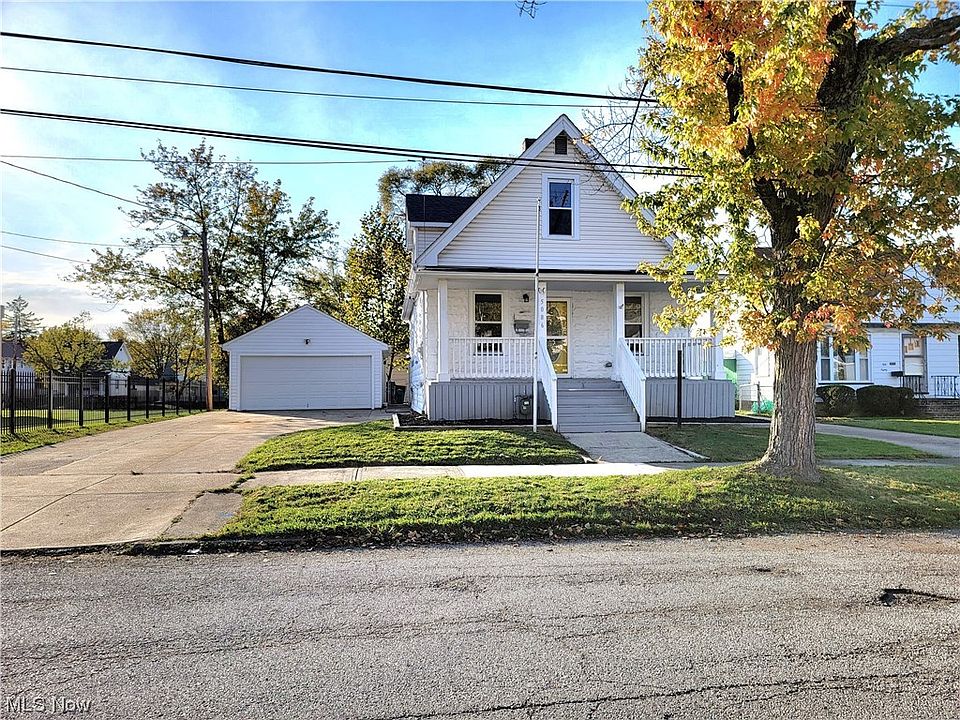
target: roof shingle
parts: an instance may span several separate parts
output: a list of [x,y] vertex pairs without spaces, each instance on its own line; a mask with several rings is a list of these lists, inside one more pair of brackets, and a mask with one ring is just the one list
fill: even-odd
[[409,194],[405,196],[407,220],[412,223],[429,223],[433,222],[446,224],[455,222],[473,203],[478,198],[474,196],[448,196],[417,194]]

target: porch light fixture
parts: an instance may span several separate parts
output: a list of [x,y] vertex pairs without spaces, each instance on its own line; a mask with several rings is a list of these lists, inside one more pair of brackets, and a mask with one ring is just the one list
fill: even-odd
[[304,340],[304,344],[307,345],[308,345],[312,342],[311,341],[309,338],[305,338]]
[[528,293],[524,293],[522,296],[522,301],[525,303],[529,303],[530,299],[530,297]]

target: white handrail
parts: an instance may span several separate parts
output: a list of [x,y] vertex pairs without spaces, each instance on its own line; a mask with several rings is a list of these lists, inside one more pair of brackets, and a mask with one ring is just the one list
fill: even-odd
[[677,351],[683,349],[683,376],[688,377],[713,378],[716,373],[716,338],[626,338],[626,343],[647,377],[677,377]]
[[[537,356],[539,378],[543,386],[551,417],[551,424],[554,430],[558,430],[557,385],[557,377],[552,360],[548,351],[545,336],[538,338],[539,346]],[[538,392],[536,387],[533,392]]]
[[626,339],[620,338],[617,345],[617,365],[622,383],[639,417],[641,427],[641,431],[645,432],[646,422],[646,405],[645,401],[646,375],[631,347]]
[[533,337],[496,338],[456,337],[449,339],[449,369],[451,378],[532,378],[533,358]]

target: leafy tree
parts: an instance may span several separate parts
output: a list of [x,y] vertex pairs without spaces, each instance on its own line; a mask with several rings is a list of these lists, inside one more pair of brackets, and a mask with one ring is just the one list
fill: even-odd
[[2,322],[2,332],[4,340],[17,342],[23,345],[30,338],[34,337],[40,332],[41,320],[33,312],[28,310],[29,302],[20,295],[5,304]]
[[333,236],[336,227],[328,221],[326,211],[314,210],[311,199],[294,214],[288,197],[277,184],[260,183],[252,166],[215,156],[212,148],[203,143],[185,153],[161,144],[143,157],[152,162],[161,179],[139,191],[140,206],[126,213],[140,233],[122,250],[95,250],[94,265],[76,269],[73,279],[90,283],[98,294],[106,298],[160,301],[164,306],[201,308],[203,294],[201,279],[201,249],[204,238],[209,248],[210,300],[213,334],[218,344],[232,335],[247,331],[285,309],[289,301],[289,286]]
[[94,372],[108,369],[108,363],[104,359],[104,346],[98,336],[85,326],[89,321],[89,315],[85,313],[65,323],[46,328],[35,337],[30,339],[23,355],[24,362],[38,369],[42,369],[68,375],[77,375],[83,372]]
[[486,189],[507,166],[506,162],[492,159],[488,159],[472,164],[449,161],[426,161],[415,167],[391,167],[380,176],[378,187],[382,211],[390,214],[402,212],[405,194],[427,192],[431,194],[454,196],[478,195]]
[[[650,82],[663,109],[639,114],[643,124],[634,148],[665,164],[686,168],[691,176],[678,178],[659,191],[641,194],[634,206],[640,228],[658,237],[673,236],[673,253],[650,273],[668,282],[680,305],[659,318],[663,324],[686,323],[710,309],[719,327],[739,325],[747,342],[775,350],[774,408],[769,445],[759,468],[774,473],[815,480],[814,407],[816,340],[828,335],[849,348],[866,344],[864,321],[876,317],[893,326],[907,326],[927,312],[939,317],[947,308],[946,294],[960,295],[960,255],[950,231],[960,213],[960,154],[947,133],[960,119],[959,99],[919,94],[913,85],[930,60],[959,62],[960,18],[955,5],[921,3],[880,28],[875,23],[880,4],[825,0],[740,2],[735,0],[650,0],[652,37],[640,53],[639,76]],[[624,133],[596,132],[594,141],[621,143]],[[686,270],[695,264],[697,287],[691,288]]]
[[387,370],[389,376],[398,360],[406,351],[408,340],[408,328],[402,317],[402,308],[410,267],[410,257],[406,250],[402,221],[385,214],[379,207],[366,212],[361,219],[361,232],[354,237],[347,252],[342,315],[344,321],[391,346]]
[[239,295],[242,314],[235,323],[235,332],[241,332],[258,327],[289,310],[293,304],[292,289],[297,286],[300,276],[313,270],[315,261],[322,256],[326,247],[333,242],[337,226],[328,220],[327,210],[314,210],[312,198],[307,201],[296,215],[292,215],[289,197],[282,191],[280,181],[273,183],[254,182],[248,187],[245,210],[240,222],[238,262],[234,272],[241,281]]
[[328,257],[325,266],[312,268],[298,277],[296,283],[298,293],[314,307],[335,317],[342,318],[345,278],[343,267],[343,263],[334,257]]
[[178,381],[178,386],[185,382],[200,379],[203,373],[203,341],[199,314],[193,310],[183,311],[171,308],[161,309],[147,309],[130,314],[122,327],[112,330],[110,335],[125,341],[131,358],[131,371],[139,375],[152,378],[159,378],[172,374]]

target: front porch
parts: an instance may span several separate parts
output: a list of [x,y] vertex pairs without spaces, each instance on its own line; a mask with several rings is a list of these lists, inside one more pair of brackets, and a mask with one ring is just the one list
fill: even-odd
[[554,427],[589,424],[590,429],[642,429],[647,417],[675,416],[678,367],[683,378],[683,414],[688,417],[733,416],[733,385],[725,380],[720,339],[704,335],[704,327],[681,328],[664,335],[653,323],[653,317],[672,301],[664,285],[631,275],[630,281],[599,277],[550,276],[534,289],[531,277],[459,277],[450,273],[436,278],[436,287],[421,290],[414,311],[423,315],[411,322],[413,357],[423,357],[422,367],[410,368],[415,408],[418,400],[417,375],[422,374],[421,408],[433,419],[499,418],[529,420],[534,376],[537,380],[539,417]]

